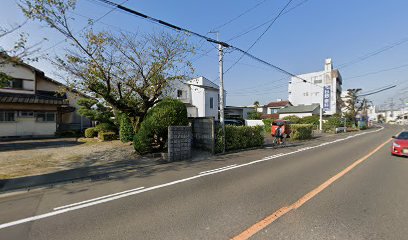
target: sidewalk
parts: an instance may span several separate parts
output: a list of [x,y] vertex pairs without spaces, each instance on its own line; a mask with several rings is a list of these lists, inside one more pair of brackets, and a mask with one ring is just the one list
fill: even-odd
[[31,189],[31,188],[48,186],[56,184],[62,184],[85,180],[97,181],[102,180],[122,179],[133,176],[146,176],[169,170],[173,168],[186,166],[192,163],[215,161],[227,161],[231,159],[242,159],[242,161],[253,158],[273,153],[274,154],[280,151],[287,151],[308,146],[317,145],[324,142],[346,137],[357,133],[352,131],[351,133],[331,134],[322,134],[315,136],[312,140],[292,142],[288,142],[286,147],[282,147],[272,148],[267,140],[264,148],[236,152],[213,156],[208,153],[202,152],[196,152],[192,160],[179,162],[165,163],[159,158],[152,158],[142,157],[137,160],[129,160],[117,161],[101,165],[81,167],[40,175],[16,178],[12,179],[0,180],[0,193],[16,190]]

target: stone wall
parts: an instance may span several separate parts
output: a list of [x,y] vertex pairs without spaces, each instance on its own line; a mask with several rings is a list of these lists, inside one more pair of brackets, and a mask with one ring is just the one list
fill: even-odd
[[195,148],[201,149],[207,151],[208,151],[214,154],[215,152],[215,121],[213,117],[201,117],[197,118],[191,118],[189,119],[191,123],[192,128],[193,146]]
[[168,161],[176,161],[187,160],[191,158],[192,152],[192,128],[189,126],[168,126]]

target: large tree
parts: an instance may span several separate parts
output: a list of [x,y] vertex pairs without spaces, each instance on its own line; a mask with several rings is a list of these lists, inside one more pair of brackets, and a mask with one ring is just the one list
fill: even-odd
[[366,98],[359,96],[362,90],[363,89],[349,89],[346,96],[344,101],[344,105],[346,109],[346,114],[345,114],[348,119],[354,123],[355,123],[356,117],[356,116],[359,112],[363,114],[363,115],[367,115],[367,111],[370,106],[371,106],[370,101]]
[[66,49],[66,55],[57,57],[54,62],[58,67],[68,73],[69,86],[102,99],[116,110],[125,113],[130,116],[136,127],[142,122],[148,110],[160,101],[169,89],[172,81],[185,79],[192,70],[191,64],[187,60],[189,55],[193,53],[193,48],[187,43],[185,35],[173,35],[165,32],[150,34],[130,34],[126,32],[114,33],[105,31],[95,32],[91,27],[82,35],[75,34],[71,26],[71,18],[66,14],[75,8],[76,0],[20,0],[21,7],[28,18],[43,21],[64,35],[72,44],[71,48]]

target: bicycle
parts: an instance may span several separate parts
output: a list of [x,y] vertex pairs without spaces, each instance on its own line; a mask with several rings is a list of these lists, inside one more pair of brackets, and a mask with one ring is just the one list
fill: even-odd
[[275,136],[273,140],[272,144],[274,147],[277,146],[282,146],[282,147],[286,146],[286,142],[287,134],[283,134],[283,135],[282,139],[280,136]]

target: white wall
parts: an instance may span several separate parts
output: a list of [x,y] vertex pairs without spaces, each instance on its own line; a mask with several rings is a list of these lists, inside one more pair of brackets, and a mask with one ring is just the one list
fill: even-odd
[[26,118],[21,118],[17,117],[15,122],[0,122],[0,137],[11,136],[33,136],[33,135],[37,136],[46,135],[54,135],[56,131],[56,122],[36,122],[34,117]]
[[[205,115],[202,117],[215,117],[215,120],[218,120],[218,108],[219,104],[218,97],[218,91],[216,90],[209,89],[205,89]],[[210,98],[213,98],[213,108],[210,108]]]
[[264,124],[262,120],[245,120],[245,126],[264,126]]
[[[337,80],[336,76],[335,71],[331,71],[329,66],[328,68],[326,65],[327,71],[321,71],[299,75],[297,76],[309,82],[306,83],[302,80],[298,78],[292,77],[290,82],[288,86],[288,98],[291,103],[295,106],[303,104],[304,105],[308,105],[316,103],[322,105],[323,99],[323,86],[330,86],[331,90],[330,99],[330,111],[326,111],[325,114],[330,115],[335,114],[337,110],[337,89],[341,90],[341,86]],[[315,82],[320,81],[322,82]]]
[[21,66],[12,64],[3,64],[1,65],[0,66],[0,72],[2,72],[14,78],[25,79],[27,79],[23,81],[23,89],[25,90],[9,89],[2,88],[1,87],[0,92],[11,93],[33,94],[34,94],[35,84],[35,72],[30,69],[26,67]]

